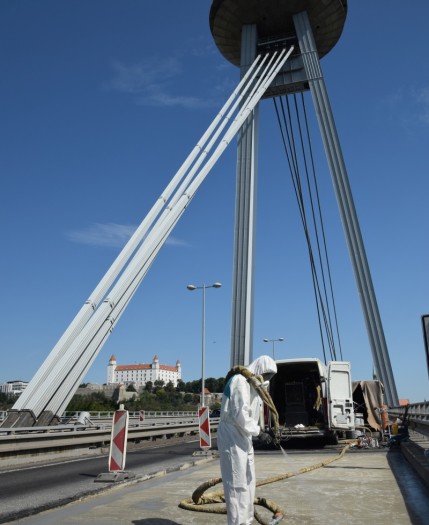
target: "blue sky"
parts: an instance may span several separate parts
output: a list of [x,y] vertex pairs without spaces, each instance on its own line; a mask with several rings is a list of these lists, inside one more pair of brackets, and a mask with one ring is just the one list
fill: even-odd
[[[209,32],[208,17],[211,1],[43,0],[3,0],[0,5],[1,115],[1,281],[0,382],[16,379],[30,380],[125,243],[217,113],[238,81],[238,70],[220,55]],[[428,398],[428,379],[420,316],[429,312],[427,218],[429,187],[429,68],[424,38],[429,12],[427,0],[417,0],[405,11],[400,0],[350,0],[346,26],[338,44],[322,61],[323,68],[367,252],[399,397],[416,402]],[[108,358],[114,353],[120,364],[150,362],[156,353],[164,365],[182,361],[184,381],[201,377],[201,293],[186,291],[186,285],[221,282],[223,288],[207,290],[206,376],[223,377],[229,368],[236,145],[232,143],[209,175],[168,241],[86,377],[86,381],[105,383]],[[276,358],[322,356],[308,258],[271,100],[261,103],[254,341],[254,357],[272,351],[263,338],[285,338],[276,345]],[[319,180],[344,359],[351,361],[354,380],[372,378],[371,353],[335,198],[315,125],[313,133],[318,163]]]

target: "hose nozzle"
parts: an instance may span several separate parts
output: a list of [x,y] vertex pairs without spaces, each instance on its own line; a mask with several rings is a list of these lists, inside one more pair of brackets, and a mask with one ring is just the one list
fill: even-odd
[[270,521],[269,525],[277,525],[283,518],[284,517],[283,514],[279,513],[276,513],[274,516],[273,520]]

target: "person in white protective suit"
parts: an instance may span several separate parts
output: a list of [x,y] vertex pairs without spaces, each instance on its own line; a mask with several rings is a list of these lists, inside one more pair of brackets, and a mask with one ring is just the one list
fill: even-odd
[[[262,410],[262,401],[256,390],[249,383],[242,374],[234,374],[227,383],[223,393],[219,425],[217,433],[217,444],[220,457],[220,467],[224,488],[228,525],[250,525],[253,521],[254,514],[255,480],[254,454],[252,437],[261,435],[261,428],[259,423]],[[263,377],[263,385],[267,388],[269,380],[277,371],[276,363],[268,356],[260,356],[246,368],[255,375]]]

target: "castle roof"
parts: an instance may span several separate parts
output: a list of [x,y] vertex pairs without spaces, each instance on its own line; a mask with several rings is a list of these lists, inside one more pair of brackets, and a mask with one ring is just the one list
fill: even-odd
[[148,364],[138,364],[134,365],[119,365],[116,367],[116,371],[134,370],[138,370],[151,369],[152,367],[152,365]]
[[[116,367],[116,371],[137,370],[145,370],[152,369],[152,364],[136,364],[132,365],[119,365]],[[168,371],[175,372],[177,371],[177,367],[173,366],[165,365],[159,365],[159,369],[162,370]]]
[[160,369],[163,370],[175,372],[177,371],[177,367],[175,366],[164,365],[160,365]]

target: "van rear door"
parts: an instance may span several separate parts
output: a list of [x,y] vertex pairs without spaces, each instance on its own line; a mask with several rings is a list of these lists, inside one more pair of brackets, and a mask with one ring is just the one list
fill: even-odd
[[351,371],[351,367],[349,362],[337,361],[328,362],[327,390],[328,396],[328,415],[330,428],[342,430],[353,430],[355,425],[354,420],[354,415],[352,394]]

